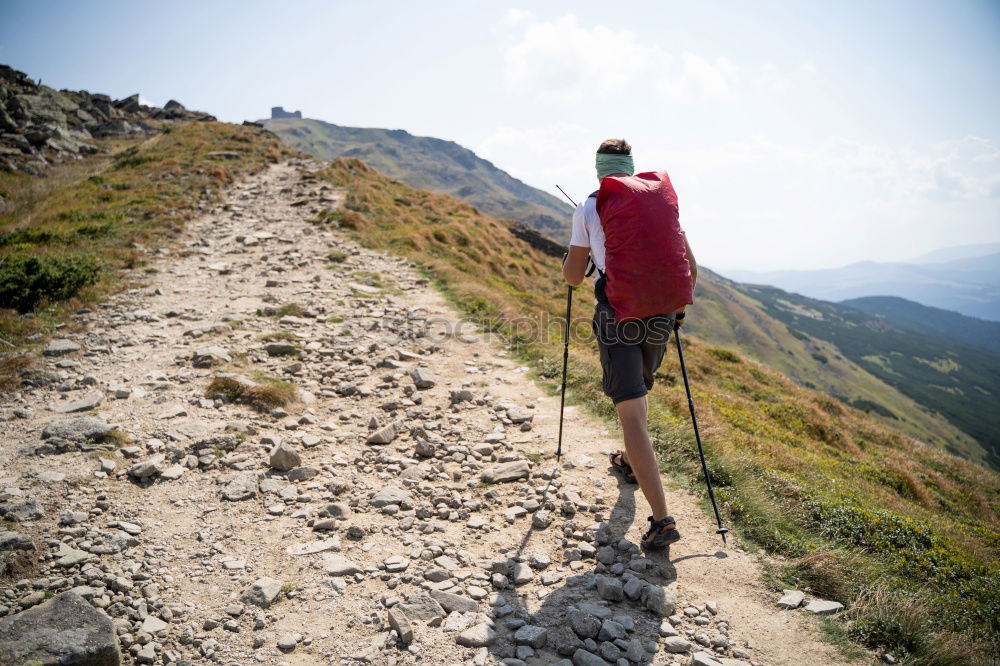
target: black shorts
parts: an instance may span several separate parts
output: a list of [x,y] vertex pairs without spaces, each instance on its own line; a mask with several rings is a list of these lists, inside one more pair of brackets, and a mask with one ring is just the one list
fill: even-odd
[[645,396],[654,384],[654,374],[662,362],[675,320],[673,314],[658,315],[637,321],[620,323],[616,322],[613,309],[607,305],[598,302],[595,310],[593,329],[598,342],[603,375],[603,392],[616,403]]

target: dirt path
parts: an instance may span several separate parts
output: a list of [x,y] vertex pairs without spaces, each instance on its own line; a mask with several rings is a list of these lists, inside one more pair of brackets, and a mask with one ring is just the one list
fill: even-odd
[[[127,663],[344,664],[551,664],[710,664],[709,655],[727,664],[836,664],[842,660],[803,611],[780,611],[774,594],[763,587],[755,557],[721,543],[694,497],[671,491],[668,498],[684,538],[669,555],[641,557],[635,548],[649,512],[641,495],[609,475],[605,452],[621,446],[604,425],[571,407],[566,420],[568,451],[560,467],[553,458],[559,403],[528,379],[526,370],[466,327],[462,337],[440,335],[456,326],[456,313],[404,260],[358,248],[343,236],[307,223],[314,207],[335,205],[340,195],[301,178],[299,164],[282,164],[233,188],[228,203],[187,226],[183,251],[158,258],[135,278],[143,284],[94,312],[77,315],[87,331],[69,337],[81,349],[46,358],[38,384],[3,404],[0,492],[8,509],[38,501],[40,517],[7,526],[33,536],[40,557],[34,566],[22,562],[0,592],[0,616],[31,605],[52,593],[74,588],[115,619]],[[282,412],[267,413],[205,397],[210,379],[226,372],[252,378],[258,371],[293,382],[301,399]],[[40,438],[45,425],[69,417],[51,411],[89,396],[101,396],[95,411],[80,413],[117,426],[133,440],[112,453],[89,452],[90,444]],[[268,453],[277,441],[291,449],[274,462],[292,471],[271,469]],[[482,482],[485,469],[511,475],[513,481]],[[279,581],[253,595],[245,590],[261,577]],[[79,561],[60,567],[55,551],[79,553]],[[296,347],[289,356],[268,355],[269,343]],[[290,555],[302,543],[325,551]],[[366,442],[377,431],[389,444]]]

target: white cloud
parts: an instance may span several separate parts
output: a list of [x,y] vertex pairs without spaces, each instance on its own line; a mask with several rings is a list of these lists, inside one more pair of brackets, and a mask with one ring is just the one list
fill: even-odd
[[816,267],[840,265],[864,259],[894,260],[967,239],[986,241],[989,233],[973,213],[996,204],[989,201],[1000,191],[1000,163],[995,142],[972,137],[920,151],[832,138],[815,145],[792,146],[757,137],[713,148],[681,152],[649,147],[671,175],[678,192],[689,236],[702,248],[707,265],[722,268]]
[[686,51],[676,56],[658,45],[645,44],[629,31],[612,29],[603,25],[585,26],[572,14],[545,21],[519,15],[514,23],[504,19],[504,25],[517,27],[504,52],[504,83],[508,92],[535,95],[541,102],[560,103],[575,103],[596,98],[604,98],[629,92],[654,90],[675,102],[725,96],[729,91],[736,74],[736,68],[724,57],[710,58]]

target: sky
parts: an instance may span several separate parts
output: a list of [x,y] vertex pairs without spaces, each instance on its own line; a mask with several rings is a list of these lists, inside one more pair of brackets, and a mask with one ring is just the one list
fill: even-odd
[[55,88],[84,89],[120,98],[135,93],[160,107],[171,98],[230,122],[264,118],[275,105],[340,125],[395,128],[456,141],[526,182],[558,196],[557,183],[579,198],[596,188],[592,154],[603,139],[619,136],[631,142],[638,170],[668,170],[678,194],[683,225],[700,262],[719,271],[828,268],[862,260],[901,261],[941,247],[1000,241],[1000,3],[993,1],[876,0],[831,2],[713,1],[496,3],[475,0],[330,2],[186,1],[163,3],[2,0],[0,4],[0,60]]

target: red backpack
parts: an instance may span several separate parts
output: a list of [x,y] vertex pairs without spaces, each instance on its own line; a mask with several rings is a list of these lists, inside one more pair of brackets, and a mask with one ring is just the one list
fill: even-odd
[[690,266],[687,259],[684,236],[680,228],[677,197],[666,172],[642,172],[633,176],[603,178],[597,194],[596,208],[604,231],[606,256],[603,291],[619,322],[640,319],[655,315],[671,313],[693,302],[693,289]]

